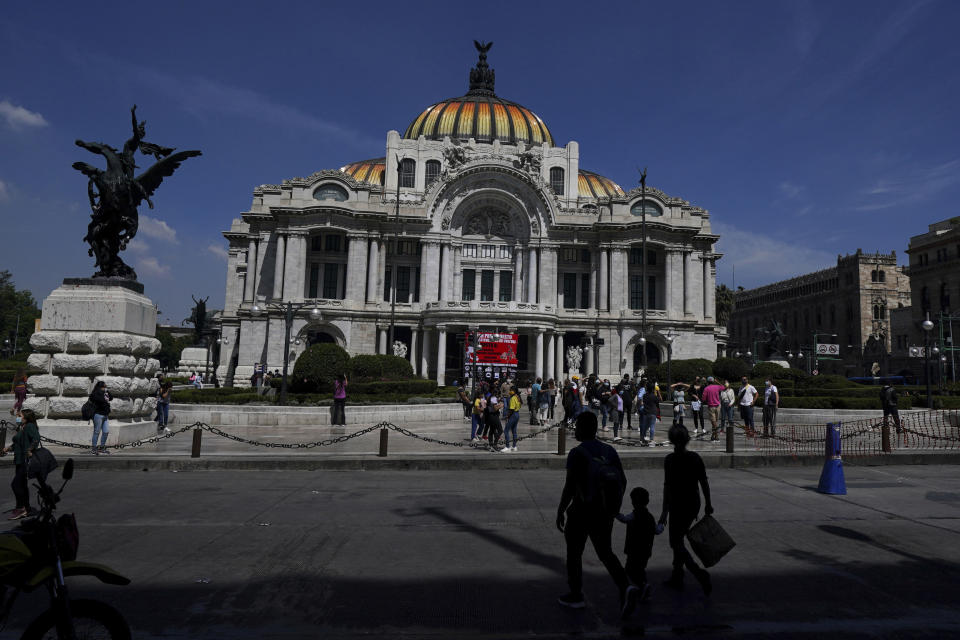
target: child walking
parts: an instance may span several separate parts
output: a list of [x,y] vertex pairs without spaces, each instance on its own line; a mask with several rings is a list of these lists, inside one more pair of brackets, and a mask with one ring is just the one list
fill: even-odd
[[648,561],[651,556],[654,537],[659,532],[654,518],[647,508],[649,503],[649,493],[645,488],[636,487],[629,493],[634,510],[628,514],[618,514],[615,519],[627,525],[624,551],[627,558],[625,568],[630,584],[638,589],[628,589],[627,600],[624,609],[624,616],[628,616],[636,604],[637,598],[645,600],[650,596],[650,586],[647,581],[646,570]]

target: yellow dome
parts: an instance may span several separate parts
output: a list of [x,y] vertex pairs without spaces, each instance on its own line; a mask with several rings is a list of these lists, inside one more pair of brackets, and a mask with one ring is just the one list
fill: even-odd
[[602,197],[625,196],[624,192],[621,187],[610,179],[590,171],[580,169],[578,177],[578,192],[581,197],[588,197],[597,198]]
[[447,136],[454,139],[466,140],[472,138],[479,142],[489,143],[496,139],[507,144],[516,144],[521,141],[527,144],[555,144],[548,128],[541,118],[523,106],[496,96],[494,92],[495,73],[486,64],[486,53],[492,44],[485,45],[475,42],[480,56],[477,66],[470,71],[470,90],[465,96],[444,100],[430,106],[421,112],[405,130],[404,139],[416,139],[422,135],[431,140],[441,140]]

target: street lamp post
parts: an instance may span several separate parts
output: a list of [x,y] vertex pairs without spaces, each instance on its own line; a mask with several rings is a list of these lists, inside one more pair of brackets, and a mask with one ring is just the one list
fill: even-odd
[[933,405],[930,376],[930,333],[934,326],[933,322],[930,320],[928,311],[926,318],[921,324],[924,334],[924,354],[927,402],[927,408],[932,409]]
[[[285,303],[267,303],[267,310],[280,311],[284,312],[285,328],[282,377],[279,401],[280,406],[286,404],[288,372],[289,365],[290,335],[296,311],[312,305],[311,317],[315,320],[321,318],[321,313],[314,303],[299,303],[287,302]],[[255,304],[251,309],[251,313],[255,316],[259,316],[264,310]]]
[[[402,161],[399,155],[396,156],[397,166],[397,183],[393,250],[394,263],[391,268],[390,277],[390,293],[391,311],[389,329],[389,336],[387,344],[388,354],[393,353],[393,348],[395,329],[397,266],[398,266],[399,222],[400,190],[402,175]],[[424,296],[423,291],[420,296]],[[390,255],[389,250],[386,254]]]
[[672,344],[675,338],[672,329],[668,327],[665,337],[667,349],[668,362],[667,363],[667,389],[669,390],[672,380]]
[[645,334],[646,330],[647,310],[647,290],[646,267],[647,260],[646,243],[646,222],[645,187],[647,171],[645,167],[641,173],[640,182],[641,186],[641,288],[640,286],[642,300],[641,335],[639,342],[642,352],[641,364],[645,370],[647,366],[647,355]]

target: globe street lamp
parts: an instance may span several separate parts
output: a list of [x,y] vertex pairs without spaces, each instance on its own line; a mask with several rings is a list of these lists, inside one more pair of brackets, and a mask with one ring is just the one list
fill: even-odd
[[671,384],[672,374],[671,368],[672,366],[672,344],[676,336],[673,332],[672,328],[668,328],[665,337],[667,349],[668,362],[667,363],[667,389],[669,390]]
[[933,405],[930,376],[930,354],[931,350],[930,343],[930,333],[935,325],[929,318],[929,311],[926,318],[921,324],[924,334],[924,342],[925,346],[924,351],[925,373],[926,383],[927,408],[932,410]]

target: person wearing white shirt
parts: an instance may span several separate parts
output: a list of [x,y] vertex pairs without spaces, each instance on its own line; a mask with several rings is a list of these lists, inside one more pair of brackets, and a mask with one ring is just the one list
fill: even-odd
[[764,436],[775,436],[776,422],[776,415],[780,397],[777,387],[772,384],[771,380],[765,380],[764,402],[762,410],[762,420]]
[[746,376],[741,379],[741,387],[738,396],[741,417],[744,422],[744,426],[748,434],[752,434],[754,430],[754,411],[753,407],[756,401],[758,393],[756,388],[750,384]]

